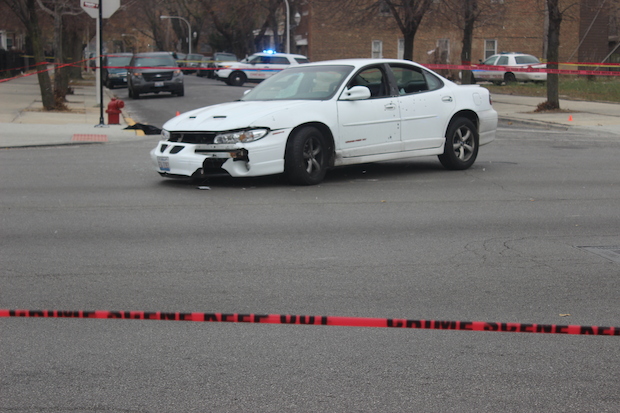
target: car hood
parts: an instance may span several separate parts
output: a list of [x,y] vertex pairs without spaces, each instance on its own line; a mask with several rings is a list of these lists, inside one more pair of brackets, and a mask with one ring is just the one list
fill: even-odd
[[287,101],[238,101],[205,107],[181,114],[169,120],[163,125],[164,129],[171,131],[222,131],[240,129],[248,127],[268,127],[272,129],[280,129],[290,127],[295,124],[296,115],[307,110],[312,113],[312,107],[321,101]]

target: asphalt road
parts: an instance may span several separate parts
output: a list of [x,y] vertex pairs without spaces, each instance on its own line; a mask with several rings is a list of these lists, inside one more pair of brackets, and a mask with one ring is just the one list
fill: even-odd
[[[151,166],[147,155],[159,137],[146,136],[129,143],[0,151],[0,260],[0,308],[115,310],[295,314],[586,325],[620,325],[620,263],[580,247],[620,247],[620,191],[618,187],[620,147],[617,137],[581,134],[503,124],[496,142],[481,149],[477,163],[468,171],[444,171],[435,157],[342,168],[329,173],[324,183],[311,187],[294,187],[277,177],[244,180],[216,179],[202,184],[161,179]],[[41,319],[0,319],[0,412],[202,412],[207,411],[320,412],[327,411],[524,412],[616,412],[620,403],[619,337],[310,326],[203,323],[164,321]],[[154,98],[127,102],[128,110],[142,110],[136,104],[180,101],[185,98]]]

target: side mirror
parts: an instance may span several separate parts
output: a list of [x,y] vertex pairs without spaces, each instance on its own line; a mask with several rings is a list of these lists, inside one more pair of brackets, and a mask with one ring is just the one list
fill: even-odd
[[350,101],[361,100],[367,99],[371,97],[371,93],[369,88],[364,86],[354,86],[349,89],[346,89],[341,96],[340,100]]

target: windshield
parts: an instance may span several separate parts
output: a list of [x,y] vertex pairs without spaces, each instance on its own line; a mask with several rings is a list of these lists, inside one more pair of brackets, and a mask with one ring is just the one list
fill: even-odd
[[133,56],[109,56],[108,59],[108,66],[116,66],[114,67],[128,66],[132,57]]
[[278,73],[262,82],[240,100],[247,101],[284,100],[326,100],[331,98],[336,92],[345,79],[353,69],[353,66],[318,66],[298,67],[290,68]]
[[135,66],[140,67],[176,67],[177,65],[173,58],[170,56],[154,56],[150,57],[143,57],[137,58],[135,62]]

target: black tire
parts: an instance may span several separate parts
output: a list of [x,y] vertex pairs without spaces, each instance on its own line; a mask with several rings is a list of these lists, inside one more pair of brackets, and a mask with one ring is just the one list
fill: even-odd
[[184,88],[176,92],[176,95],[180,97],[184,96]]
[[510,72],[506,72],[504,76],[504,81],[507,83],[513,83],[517,82],[517,80],[515,74]]
[[295,132],[288,140],[285,155],[285,173],[290,183],[298,185],[316,185],[323,181],[327,171],[327,167],[329,159],[328,146],[324,137],[320,131],[313,127],[303,127]]
[[131,86],[129,84],[128,86],[128,97],[133,99],[133,90]]
[[247,81],[247,77],[246,76],[243,72],[237,71],[231,73],[228,78],[227,83],[232,86],[241,86]]
[[438,156],[441,163],[446,169],[455,170],[463,170],[467,169],[473,165],[477,157],[479,146],[479,136],[475,125],[469,119],[463,118],[455,118],[449,125],[443,154]]

